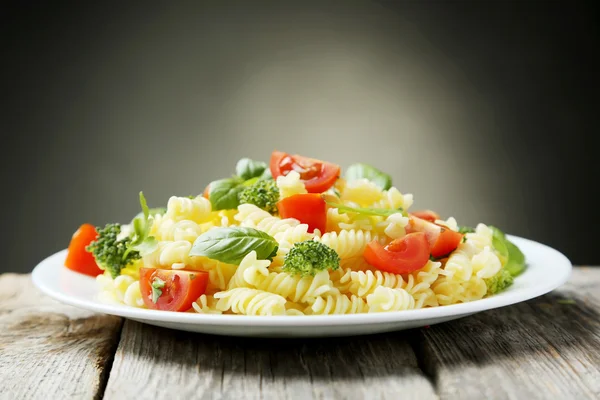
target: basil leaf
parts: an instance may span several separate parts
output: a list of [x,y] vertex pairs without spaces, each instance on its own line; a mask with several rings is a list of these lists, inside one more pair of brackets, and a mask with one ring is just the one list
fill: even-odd
[[507,240],[505,242],[508,252],[508,261],[504,268],[514,277],[519,275],[525,270],[526,266],[525,257],[521,250],[514,244],[511,241]]
[[146,199],[142,192],[139,193],[140,204],[142,209],[142,215],[138,215],[132,222],[134,234],[130,243],[123,256],[124,260],[132,250],[138,251],[141,256],[147,255],[155,250],[158,244],[155,238],[149,235],[153,223],[153,219],[150,215],[150,210],[147,205]]
[[350,166],[346,171],[345,176],[346,180],[350,181],[360,179],[367,179],[371,181],[384,190],[390,189],[392,185],[392,181],[391,176],[367,164],[361,163],[357,163]]
[[523,272],[526,266],[525,261],[525,256],[518,247],[508,240],[503,232],[499,229],[493,226],[489,226],[493,233],[493,238],[492,242],[495,249],[504,265],[504,269],[514,277]]
[[492,245],[496,253],[502,264],[502,266],[506,264],[508,260],[508,256],[509,256],[507,247],[505,243],[506,241],[504,233],[499,229],[493,226],[489,226],[493,233],[492,241]]
[[269,168],[266,168],[264,172],[260,177],[260,180],[272,180],[274,179],[271,172]]
[[259,177],[264,173],[267,168],[267,164],[263,162],[259,161],[255,161],[248,158],[242,158],[237,162],[236,169],[236,175],[243,179],[243,180],[247,180],[252,178]]
[[341,212],[349,212],[361,214],[365,215],[378,216],[382,216],[386,217],[398,213],[403,213],[403,215],[406,215],[402,208],[396,209],[371,208],[353,207],[348,206],[341,203],[338,203],[327,200],[325,200],[326,204],[332,207],[337,208]]
[[253,228],[239,227],[214,228],[198,237],[195,241],[189,255],[192,256],[203,256],[229,264],[239,265],[243,258],[252,251],[256,251],[258,259],[272,259],[276,254],[278,248],[278,244],[276,240],[265,232]]
[[151,284],[152,292],[152,302],[156,304],[158,300],[158,299],[162,294],[163,293],[161,289],[165,287],[165,281],[157,277],[156,276]]
[[238,194],[246,187],[242,186],[243,181],[237,177],[222,179],[210,183],[209,198],[213,210],[217,210],[234,209],[238,207],[239,203]]
[[[148,211],[150,216],[161,215],[165,214],[167,210],[166,209],[165,207],[157,207],[155,208],[150,208]],[[144,217],[144,213],[145,212],[141,211],[133,218]],[[197,197],[195,196],[191,197],[193,198]]]
[[251,186],[253,185],[261,179],[259,177],[255,177],[253,178],[252,178],[243,182],[242,185],[246,187],[246,188]]

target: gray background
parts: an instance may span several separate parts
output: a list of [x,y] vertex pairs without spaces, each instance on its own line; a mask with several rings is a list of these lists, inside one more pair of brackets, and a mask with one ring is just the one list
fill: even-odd
[[415,194],[415,208],[432,208],[467,225],[482,221],[556,247],[577,263],[600,262],[591,240],[599,209],[588,193],[596,181],[591,134],[597,132],[594,115],[599,110],[596,94],[598,33],[597,18],[586,3],[564,2],[264,2],[128,3],[88,2],[34,4],[8,3],[2,8],[2,154],[3,262],[0,271],[30,271],[40,259],[66,246],[73,231],[83,222],[98,224],[128,220],[138,211],[137,194],[142,189],[153,206],[164,204],[170,195],[199,193],[210,180],[230,175],[237,160],[244,156],[267,160],[274,148],[348,165],[361,160],[390,173],[400,191]]

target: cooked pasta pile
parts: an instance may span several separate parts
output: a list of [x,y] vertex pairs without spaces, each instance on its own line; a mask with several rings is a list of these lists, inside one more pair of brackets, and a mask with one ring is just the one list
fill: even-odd
[[[322,232],[295,218],[282,218],[252,204],[240,204],[231,209],[215,210],[211,200],[202,195],[194,197],[170,197],[165,213],[158,213],[150,217],[149,235],[157,241],[153,250],[123,270],[115,279],[107,272],[97,277],[100,301],[137,307],[146,307],[140,287],[140,268],[208,272],[207,289],[192,304],[188,312],[209,314],[278,315],[301,315],[344,314],[397,311],[439,306],[479,300],[490,294],[489,287],[508,261],[495,245],[493,228],[480,223],[473,231],[467,233],[455,249],[442,257],[431,257],[420,269],[403,273],[386,272],[370,264],[364,257],[366,246],[375,241],[385,247],[404,238],[411,223],[410,208],[413,202],[412,194],[404,194],[394,187],[384,188],[367,178],[350,179],[338,178],[333,185],[322,193],[328,197],[325,227]],[[277,240],[276,254],[262,260],[253,249],[244,255],[238,265],[189,254],[199,236],[222,227],[246,227],[262,231]],[[314,275],[293,273],[285,268],[286,257],[296,244],[308,241],[319,242],[334,250],[339,257],[339,268],[314,271]],[[293,170],[274,179],[281,199],[308,192],[300,173]],[[454,218],[435,221],[438,226],[456,232],[460,229]],[[376,215],[352,211],[352,209],[392,210],[388,215]]]

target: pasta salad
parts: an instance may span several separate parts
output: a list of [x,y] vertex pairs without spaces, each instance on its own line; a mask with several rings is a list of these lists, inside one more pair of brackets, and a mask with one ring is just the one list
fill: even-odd
[[478,300],[505,290],[525,268],[524,254],[497,228],[480,223],[474,228],[459,225],[454,218],[443,219],[432,210],[409,211],[414,197],[393,187],[391,177],[374,167],[360,163],[352,165],[342,175],[340,166],[324,161],[274,150],[269,164],[245,158],[238,162],[233,176],[211,182],[200,195],[170,197],[165,208],[148,208],[144,194],[140,193],[141,212],[128,224],[109,224],[101,228],[84,223],[72,237],[65,263],[67,268],[96,277],[100,301],[156,310],[218,314],[271,315],[319,315],[398,311],[447,305]]

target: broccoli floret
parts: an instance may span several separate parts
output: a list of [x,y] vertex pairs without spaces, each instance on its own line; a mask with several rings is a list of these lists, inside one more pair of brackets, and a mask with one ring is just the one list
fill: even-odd
[[239,194],[240,204],[248,203],[253,204],[260,208],[273,214],[277,212],[277,208],[276,204],[279,200],[279,190],[275,180],[258,180]]
[[130,251],[125,254],[132,238],[128,237],[118,240],[119,235],[122,227],[118,224],[108,224],[103,228],[97,227],[98,236],[96,240],[92,242],[86,247],[86,251],[91,252],[100,268],[110,272],[113,279],[120,275],[122,269],[137,260],[141,258],[138,251]]
[[335,270],[339,269],[340,258],[336,251],[320,242],[309,240],[296,243],[285,257],[284,262],[283,270],[293,275],[298,273],[302,276],[314,276],[317,272],[328,269]]
[[492,295],[500,292],[504,290],[512,284],[514,279],[512,275],[505,269],[503,267],[497,274],[490,278],[484,280],[488,289],[487,292],[487,296]]

